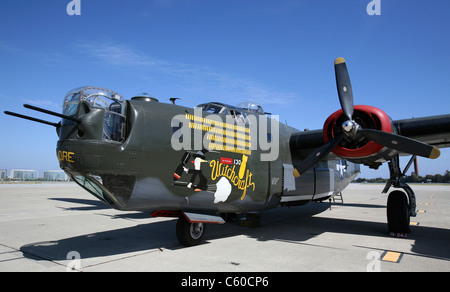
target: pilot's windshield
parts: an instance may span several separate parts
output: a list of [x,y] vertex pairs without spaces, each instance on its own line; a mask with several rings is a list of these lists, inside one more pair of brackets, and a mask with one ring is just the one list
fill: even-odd
[[63,114],[69,116],[75,116],[78,112],[78,104],[81,102],[86,102],[91,107],[96,108],[100,108],[105,110],[104,114],[103,141],[123,142],[125,138],[125,124],[126,106],[125,99],[115,92],[107,89],[94,87],[80,87],[71,91],[66,95],[63,107]]
[[228,113],[228,112],[225,106],[217,104],[208,104],[204,105],[200,105],[202,108],[202,110],[208,113],[215,114],[223,114],[227,115]]
[[261,114],[265,114],[265,113],[262,107],[258,103],[254,102],[242,102],[238,104],[237,107],[240,108],[253,112]]
[[[244,111],[240,110],[243,109],[247,110],[247,108],[239,108],[232,106],[220,103],[209,103],[207,104],[201,104],[196,107],[198,107],[202,108],[202,112],[203,111],[210,114],[216,114],[231,115],[237,123],[243,123],[248,124],[250,123],[247,115]],[[260,106],[261,110],[263,109]]]

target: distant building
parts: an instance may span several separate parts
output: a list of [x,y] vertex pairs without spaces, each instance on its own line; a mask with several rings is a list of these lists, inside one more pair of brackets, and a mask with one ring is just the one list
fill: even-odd
[[7,177],[7,170],[3,169],[0,169],[0,180],[5,180]]
[[36,170],[19,170],[13,169],[10,174],[10,178],[14,180],[36,180],[38,177],[38,171]]
[[69,179],[69,178],[66,173],[62,170],[47,170],[49,171],[44,171],[44,178],[42,178],[46,181],[68,181]]

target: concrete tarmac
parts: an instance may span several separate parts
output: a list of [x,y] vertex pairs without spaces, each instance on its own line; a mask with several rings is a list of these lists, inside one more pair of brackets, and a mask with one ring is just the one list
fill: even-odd
[[204,271],[240,272],[317,271],[382,271],[450,271],[450,185],[411,185],[417,196],[418,216],[412,219],[411,233],[405,238],[390,237],[387,231],[386,214],[387,194],[381,194],[384,185],[352,184],[343,192],[343,204],[337,197],[335,203],[310,203],[304,206],[274,209],[261,213],[261,226],[256,228],[241,227],[238,221],[221,225],[208,225],[204,243],[198,246],[186,248],[179,244],[175,234],[176,218],[151,218],[148,212],[124,212],[113,210],[73,183],[44,183],[39,184],[0,184],[0,271],[70,271],[75,270],[87,272],[102,271],[179,271],[183,272]]

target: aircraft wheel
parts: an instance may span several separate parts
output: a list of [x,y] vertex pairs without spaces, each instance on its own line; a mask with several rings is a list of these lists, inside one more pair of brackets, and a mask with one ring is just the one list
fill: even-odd
[[180,243],[185,246],[191,246],[198,245],[203,239],[206,229],[206,223],[190,223],[182,214],[177,221],[176,232],[177,237]]
[[409,226],[410,222],[410,216],[408,206],[408,201],[407,197],[405,193],[401,191],[394,191],[389,194],[388,198],[387,209],[387,216],[389,232],[400,233],[410,233],[410,228]]

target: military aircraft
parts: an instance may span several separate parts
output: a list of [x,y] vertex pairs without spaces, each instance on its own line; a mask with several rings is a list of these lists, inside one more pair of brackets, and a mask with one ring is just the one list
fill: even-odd
[[[59,137],[56,152],[61,167],[76,183],[103,202],[115,209],[136,211],[151,210],[153,216],[177,217],[176,234],[179,241],[186,246],[198,245],[204,237],[207,223],[224,223],[235,214],[261,211],[282,206],[296,206],[329,198],[339,193],[358,175],[361,163],[375,169],[385,162],[389,162],[390,178],[383,193],[394,187],[387,200],[387,218],[389,231],[395,233],[409,233],[409,218],[417,214],[414,191],[401,180],[418,155],[433,159],[440,157],[439,148],[450,146],[450,115],[436,116],[393,121],[383,110],[370,106],[353,104],[353,93],[345,60],[339,57],[335,62],[335,74],[341,109],[330,115],[322,129],[301,131],[280,123],[276,117],[264,111],[260,105],[251,102],[233,106],[218,102],[204,103],[193,109],[175,104],[175,97],[167,104],[145,94],[126,100],[116,92],[98,87],[82,87],[71,90],[65,97],[62,114],[29,105],[23,105],[27,108],[62,118],[60,122],[55,123],[11,112],[7,114],[54,126]],[[398,155],[411,155],[411,159],[402,172]]]

